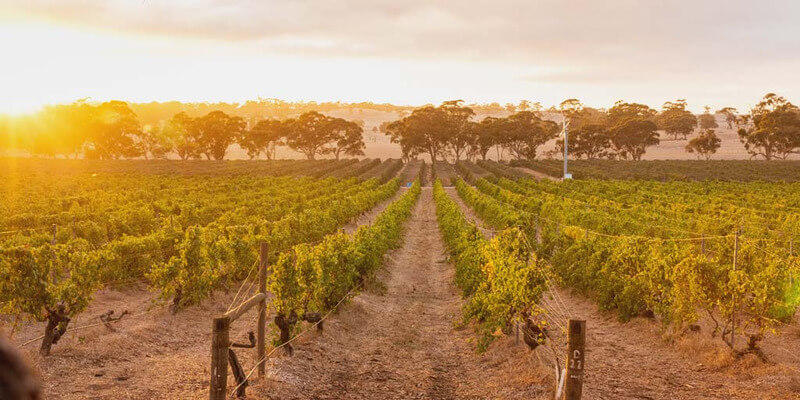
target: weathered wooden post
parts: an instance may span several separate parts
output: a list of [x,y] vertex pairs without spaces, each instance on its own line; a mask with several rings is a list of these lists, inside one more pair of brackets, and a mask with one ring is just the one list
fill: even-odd
[[265,363],[266,349],[265,340],[266,318],[266,285],[267,275],[268,253],[268,247],[266,242],[261,242],[260,247],[259,289],[259,293],[264,294],[264,298],[260,302],[259,306],[257,342],[257,349],[258,371],[260,377],[265,376]]
[[565,385],[565,400],[580,400],[582,395],[582,387],[584,378],[585,360],[585,348],[586,322],[583,320],[574,320],[570,319],[568,326],[568,334],[567,363]]
[[214,318],[212,325],[212,350],[210,392],[210,400],[223,400],[226,398],[228,367],[228,348],[230,344],[229,339],[230,317],[227,315]]

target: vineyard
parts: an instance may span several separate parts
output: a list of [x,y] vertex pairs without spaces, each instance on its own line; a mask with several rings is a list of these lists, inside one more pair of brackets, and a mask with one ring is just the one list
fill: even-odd
[[[243,320],[230,328],[231,373],[224,396],[242,392],[265,398],[315,398],[359,393],[362,398],[380,396],[385,385],[398,393],[423,391],[433,398],[550,398],[566,390],[568,330],[572,320],[587,320],[585,398],[606,398],[620,392],[694,395],[744,393],[742,398],[787,396],[800,360],[786,355],[800,346],[795,311],[800,302],[798,242],[800,238],[800,189],[797,183],[671,180],[533,180],[522,169],[491,161],[460,161],[454,164],[368,160],[181,162],[133,162],[50,160],[4,160],[0,222],[0,322],[15,342],[36,359],[50,395],[66,398],[126,393],[134,398],[207,397],[211,316],[234,313]],[[256,346],[252,321],[258,316],[243,306],[264,300],[270,351],[264,357],[245,349]],[[738,384],[725,377],[743,368],[757,368],[772,380]],[[180,370],[181,385],[175,386],[154,365]],[[680,377],[650,388],[646,385],[665,371]],[[700,361],[701,371],[691,366],[710,353],[731,360],[725,363]],[[260,268],[266,267],[265,289],[256,286]],[[680,346],[707,346],[694,354],[683,354]],[[254,375],[257,365],[266,365],[266,378]],[[781,367],[745,367],[744,361],[761,363]]]
[[[51,165],[43,165],[43,170],[7,171],[4,187],[0,273],[3,312],[49,322],[41,350],[45,355],[68,327],[69,319],[86,309],[94,292],[102,287],[143,280],[164,299],[171,302],[173,311],[198,302],[220,287],[244,278],[257,259],[257,243],[266,242],[276,255],[298,244],[320,241],[355,217],[394,195],[401,183],[387,174],[381,179],[291,177],[284,175],[329,173],[348,168],[352,162],[320,162],[276,163],[248,175],[246,165],[232,165],[229,174],[205,175],[203,169],[182,168],[187,175],[173,174],[165,175],[159,166],[145,172],[128,172],[125,165],[120,172],[87,172],[81,169],[60,175],[51,173]],[[383,173],[385,168],[378,162],[369,165]],[[391,166],[387,171],[397,172],[396,164],[387,160]],[[365,173],[366,169],[354,170],[355,176]]]
[[[736,182],[749,181],[795,182],[800,180],[800,161],[786,161],[772,162],[760,160],[707,160],[703,161],[683,160],[624,161],[614,160],[595,160],[569,160],[569,170],[575,179],[609,179],[670,181],[675,180],[694,181],[717,180]],[[511,165],[526,168],[559,178],[563,175],[563,160],[518,160],[511,162]]]
[[798,303],[798,287],[794,279],[799,270],[793,242],[799,239],[796,189],[793,184],[716,184],[582,181],[560,183],[523,181],[517,182],[501,179],[493,183],[485,180],[477,182],[477,189],[457,182],[460,195],[491,225],[498,228],[509,226],[521,227],[537,238],[537,253],[549,261],[564,283],[590,295],[603,309],[614,310],[625,320],[638,315],[656,315],[666,323],[682,328],[696,323],[701,316],[710,316],[716,324],[712,333],[734,347],[731,337],[736,323],[736,332],[747,335],[749,350],[757,350],[758,342],[774,324],[791,320]]

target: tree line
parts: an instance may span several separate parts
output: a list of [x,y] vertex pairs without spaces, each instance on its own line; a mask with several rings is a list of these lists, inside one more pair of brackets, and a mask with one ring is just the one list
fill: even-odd
[[[741,115],[734,107],[725,107],[712,114],[708,106],[700,116],[690,112],[684,99],[665,102],[660,111],[643,104],[619,101],[607,110],[584,106],[578,99],[568,99],[546,110],[539,104],[523,100],[518,104],[465,105],[461,100],[447,101],[438,106],[428,105],[409,110],[368,103],[292,103],[261,99],[243,104],[213,103],[224,108],[212,111],[206,103],[193,103],[193,111],[164,112],[188,106],[179,102],[130,104],[117,100],[94,105],[82,100],[71,104],[47,106],[38,113],[25,117],[0,119],[0,150],[17,149],[40,155],[59,155],[106,159],[143,157],[164,158],[176,153],[181,159],[224,159],[230,145],[237,144],[252,158],[274,158],[276,146],[284,145],[312,159],[321,155],[359,156],[364,154],[363,123],[327,116],[308,108],[316,105],[326,109],[346,104],[380,108],[397,113],[402,118],[381,124],[380,130],[401,146],[403,159],[412,159],[426,153],[432,160],[486,158],[494,148],[497,158],[536,159],[543,144],[555,139],[557,153],[563,152],[563,140],[558,138],[568,120],[570,156],[574,158],[641,159],[649,147],[657,145],[663,140],[688,140],[685,150],[707,160],[720,148],[722,142],[716,133],[717,116],[722,116],[729,129],[737,129],[739,138],[751,158],[784,159],[800,152],[800,110],[784,97],[769,93],[747,113]],[[303,111],[298,117],[266,118],[258,110]],[[136,108],[150,110],[152,122],[142,122]],[[511,114],[505,117],[488,116],[480,120],[474,118],[489,111]]]
[[358,123],[324,115],[315,111],[307,111],[294,118],[279,119],[261,119],[249,124],[244,118],[218,110],[194,117],[185,112],[179,112],[167,120],[154,125],[140,123],[137,115],[126,102],[110,101],[95,106],[82,100],[71,104],[48,106],[36,115],[25,118],[0,121],[0,143],[4,149],[26,150],[35,155],[76,157],[80,155],[88,159],[153,158],[162,159],[176,153],[181,159],[224,159],[231,145],[238,144],[251,159],[263,156],[269,159],[274,158],[276,146],[284,145],[312,159],[319,155],[348,156],[364,156],[363,128]]
[[563,138],[558,139],[567,121],[569,152],[571,158],[640,160],[649,147],[660,144],[662,133],[673,140],[687,139],[696,132],[685,147],[686,151],[708,160],[721,147],[721,140],[714,131],[718,126],[716,115],[721,115],[730,130],[736,128],[740,140],[751,157],[762,157],[768,160],[785,159],[790,155],[800,153],[800,109],[781,96],[769,93],[749,113],[740,115],[734,107],[725,107],[712,114],[707,106],[703,114],[695,115],[687,109],[686,99],[665,102],[660,111],[643,104],[619,101],[607,110],[586,107],[578,99],[568,99],[547,112],[560,114],[562,121],[558,122],[546,119],[540,108],[517,111],[506,117],[487,116],[481,120],[475,120],[475,111],[460,100],[447,101],[437,107],[431,106],[420,107],[401,119],[383,124],[380,129],[401,146],[403,159],[412,159],[426,153],[435,164],[436,160],[485,158],[494,147],[500,160],[506,152],[515,159],[534,159],[539,155],[538,148],[554,138],[557,153],[563,153]]

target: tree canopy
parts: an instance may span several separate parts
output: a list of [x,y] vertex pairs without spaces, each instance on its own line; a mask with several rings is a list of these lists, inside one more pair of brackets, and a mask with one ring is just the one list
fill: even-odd
[[334,154],[338,160],[340,154],[351,155],[362,155],[365,147],[363,140],[363,129],[357,123],[327,116],[314,111],[310,111],[302,114],[296,118],[284,120],[286,145],[292,149],[301,152],[310,160],[315,159],[317,155]]
[[688,153],[696,153],[699,159],[701,157],[708,161],[715,152],[721,147],[721,139],[718,138],[713,129],[708,129],[696,137],[691,139],[685,148]]
[[748,153],[753,157],[761,156],[768,160],[777,158],[786,159],[791,153],[797,153],[800,148],[800,109],[784,98],[773,93],[769,93],[753,108],[747,118],[749,122],[748,126],[739,129],[738,134]]
[[687,104],[685,99],[679,99],[673,102],[665,102],[662,108],[656,119],[660,129],[664,130],[667,135],[672,135],[674,140],[677,140],[679,135],[686,139],[694,130],[697,125],[697,119],[691,112],[686,109]]

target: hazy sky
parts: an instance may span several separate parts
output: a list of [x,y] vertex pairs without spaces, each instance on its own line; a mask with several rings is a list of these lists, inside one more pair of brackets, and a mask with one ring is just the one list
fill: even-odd
[[606,107],[621,99],[644,102],[658,108],[665,101],[686,97],[692,110],[729,105],[747,109],[767,92],[776,92],[800,103],[800,1],[556,0],[497,1],[257,0],[0,0],[0,111],[28,111],[43,103],[66,102],[79,98],[131,100],[239,101],[259,97],[275,97],[290,100],[327,100],[391,102],[399,104],[419,104],[459,98],[471,102],[514,102],[527,99],[549,105],[574,96],[590,106]]

